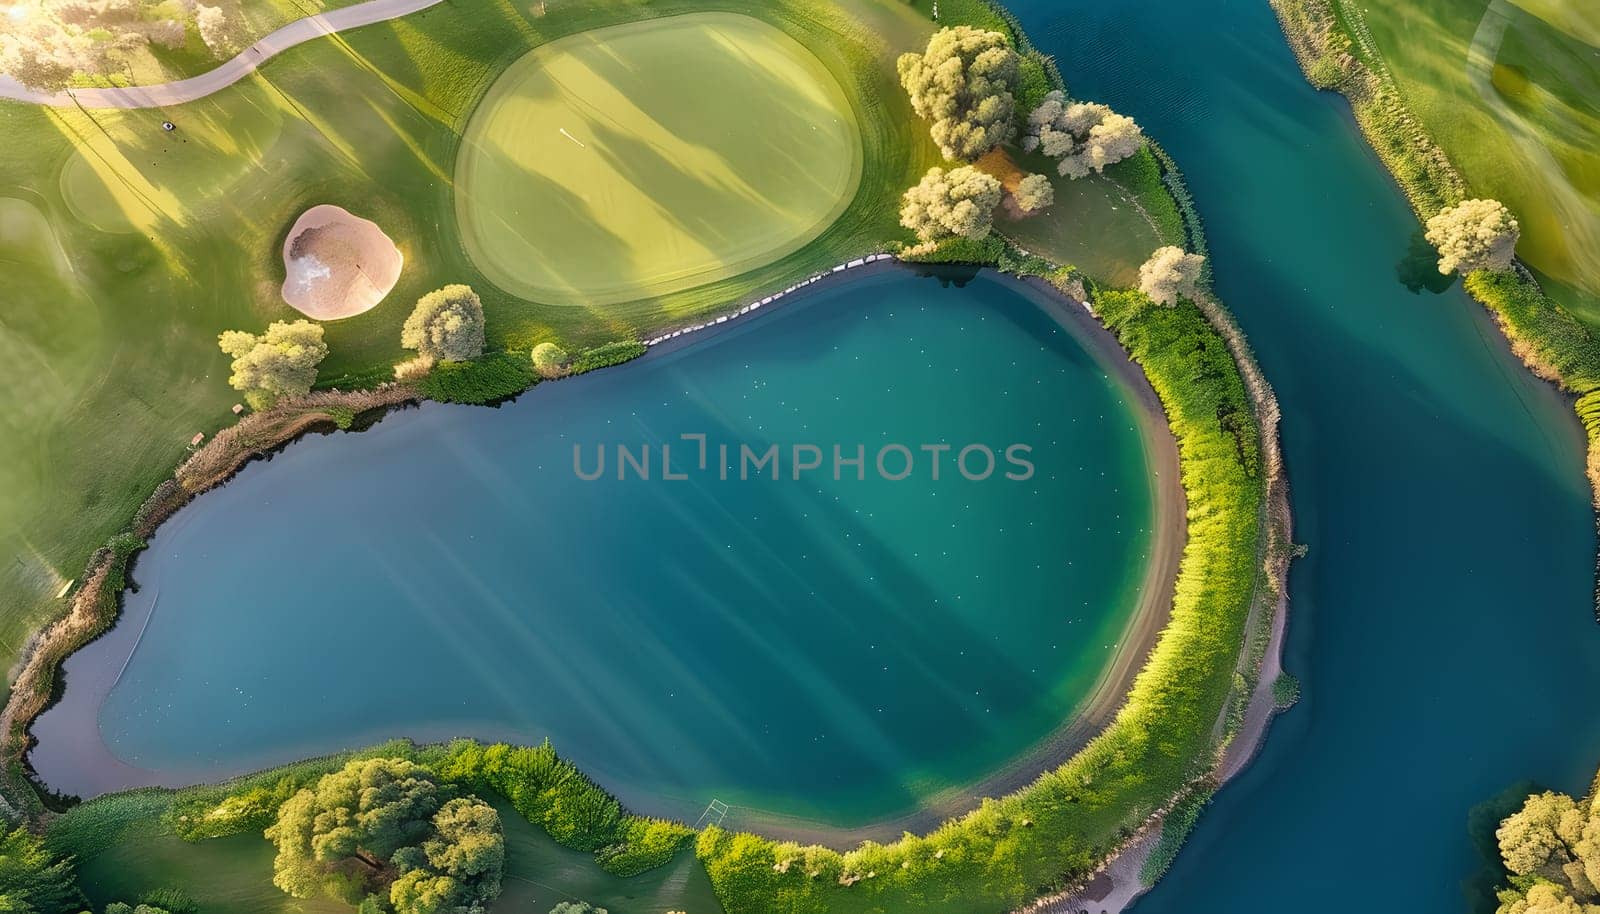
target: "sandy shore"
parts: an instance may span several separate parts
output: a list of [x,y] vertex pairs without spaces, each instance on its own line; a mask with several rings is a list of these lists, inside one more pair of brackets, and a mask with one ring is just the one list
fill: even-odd
[[[1282,659],[1288,616],[1287,572],[1293,556],[1292,525],[1287,482],[1278,430],[1280,414],[1276,399],[1230,315],[1214,301],[1202,302],[1202,309],[1228,343],[1254,405],[1261,432],[1266,484],[1261,522],[1264,538],[1260,558],[1274,589],[1257,593],[1248,616],[1239,666],[1242,671],[1252,664],[1245,652],[1262,625],[1270,625],[1268,641],[1255,672],[1256,680],[1247,703],[1243,722],[1221,753],[1208,778],[1217,790],[1241,773],[1259,753],[1273,719],[1281,711],[1273,697],[1273,685],[1283,671]],[[1163,813],[1155,815],[1086,879],[1064,892],[1040,900],[1020,910],[1017,914],[1122,914],[1150,889],[1139,878],[1145,862],[1157,843],[1164,823]],[[1219,728],[1227,712],[1226,707],[1219,718]]]

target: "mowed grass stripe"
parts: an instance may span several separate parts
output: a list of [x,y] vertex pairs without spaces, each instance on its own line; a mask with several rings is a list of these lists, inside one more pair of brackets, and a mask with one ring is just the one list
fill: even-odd
[[668,293],[732,276],[792,252],[814,238],[846,208],[862,177],[862,139],[848,100],[824,65],[801,44],[770,25],[747,16],[718,12],[631,23],[574,35],[539,47],[514,64],[491,88],[467,127],[457,166],[457,212],[468,252],[487,276],[507,292],[545,303],[605,305]]

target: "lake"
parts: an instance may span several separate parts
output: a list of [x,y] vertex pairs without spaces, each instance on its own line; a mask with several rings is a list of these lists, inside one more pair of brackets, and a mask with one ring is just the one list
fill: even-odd
[[[161,529],[132,574],[139,586],[115,630],[68,660],[64,700],[39,720],[33,762],[49,786],[84,796],[144,783],[189,784],[401,735],[427,740],[463,735],[528,743],[546,739],[638,810],[695,818],[713,797],[736,806],[730,825],[761,813],[850,827],[952,800],[1049,740],[1089,697],[1127,630],[1146,577],[1156,507],[1147,413],[1121,353],[1082,344],[1084,317],[1018,283],[986,274],[930,277],[897,267],[857,273],[625,367],[542,386],[498,410],[432,404],[391,416],[367,432],[303,440],[197,501]],[[817,447],[823,467],[794,480],[796,445]],[[832,474],[834,445],[848,458],[864,447],[865,467]],[[778,478],[746,461],[780,445]]]

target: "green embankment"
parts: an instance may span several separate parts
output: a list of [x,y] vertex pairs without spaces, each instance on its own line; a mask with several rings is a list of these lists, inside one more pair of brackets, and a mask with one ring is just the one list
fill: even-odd
[[[1421,221],[1479,191],[1491,192],[1459,174],[1448,155],[1409,106],[1410,99],[1377,49],[1361,11],[1343,0],[1272,0],[1290,43],[1311,82],[1319,87],[1339,91],[1348,98],[1362,131],[1403,190]],[[1505,272],[1476,271],[1463,281],[1467,291],[1491,311],[1511,342],[1512,348],[1535,373],[1578,395],[1578,411],[1588,434],[1588,476],[1600,498],[1600,423],[1594,422],[1594,393],[1600,389],[1600,342],[1595,329],[1545,292],[1536,278],[1520,263]],[[1463,119],[1470,119],[1470,106],[1460,103],[1450,110]],[[1509,156],[1511,147],[1500,147],[1497,154]]]
[[729,914],[753,912],[969,912],[1015,905],[1081,877],[1145,820],[1211,766],[1220,710],[1228,705],[1247,617],[1256,589],[1263,492],[1259,432],[1243,382],[1225,342],[1196,306],[1158,307],[1136,292],[1101,292],[1093,300],[1102,319],[1145,370],[1165,407],[1178,443],[1190,526],[1176,589],[1172,618],[1114,723],[1079,754],[1019,792],[984,802],[979,809],[925,836],[909,836],[888,846],[869,843],[843,854],[712,828],[702,833],[696,847]]

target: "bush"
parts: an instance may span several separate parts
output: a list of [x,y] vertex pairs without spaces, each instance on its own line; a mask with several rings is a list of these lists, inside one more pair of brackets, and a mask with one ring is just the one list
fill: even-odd
[[644,355],[649,348],[641,342],[629,340],[612,342],[580,352],[572,360],[569,370],[569,374],[577,374],[621,364]]
[[1141,884],[1147,887],[1154,886],[1170,867],[1198,821],[1200,814],[1212,799],[1213,791],[1207,789],[1192,792],[1177,804],[1164,818],[1161,832],[1155,845],[1141,867],[1139,876]]
[[1282,709],[1292,706],[1300,699],[1300,684],[1297,678],[1286,672],[1282,672],[1274,681],[1271,687],[1275,707]]
[[567,352],[552,342],[543,342],[534,347],[531,353],[531,360],[535,369],[541,377],[548,379],[558,377],[566,372],[570,358]]
[[496,791],[507,798],[522,817],[542,826],[559,844],[580,850],[596,852],[597,863],[608,872],[623,876],[634,875],[668,862],[677,850],[691,839],[694,831],[679,823],[637,817],[626,812],[618,801],[566,760],[560,758],[548,742],[538,747],[515,747],[504,744],[486,746],[466,740],[451,743],[433,766],[445,780]]
[[439,363],[420,383],[424,396],[437,401],[472,404],[489,404],[514,396],[531,386],[536,380],[533,368],[528,359],[512,353],[498,352],[471,361]]

